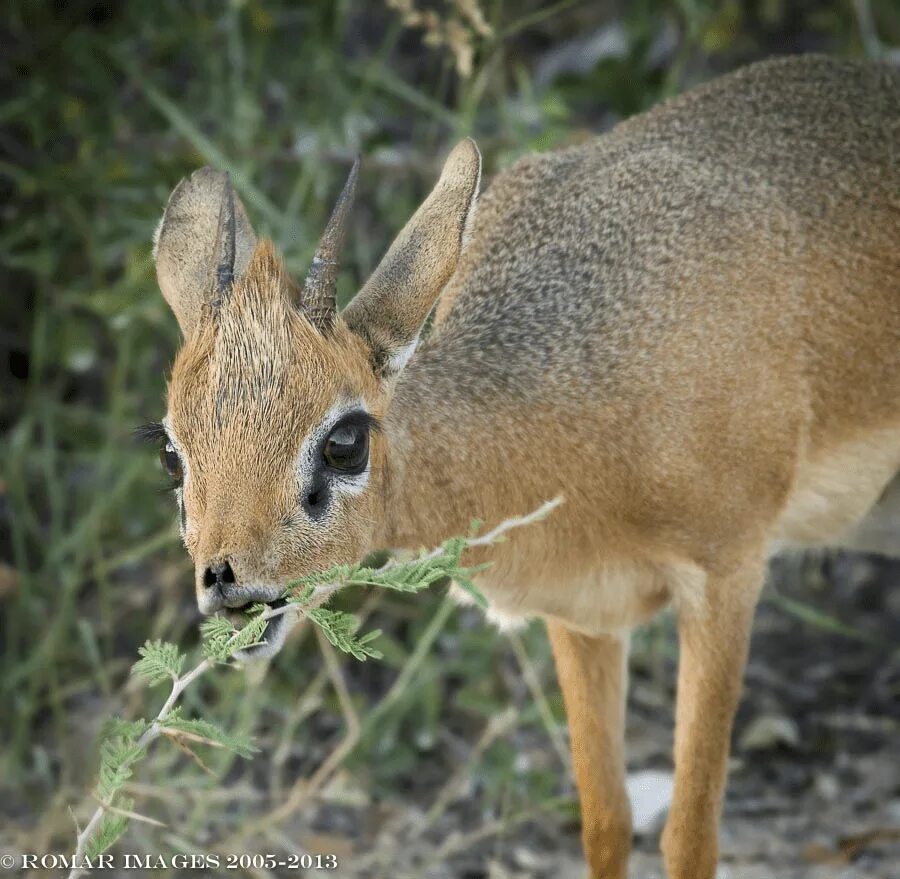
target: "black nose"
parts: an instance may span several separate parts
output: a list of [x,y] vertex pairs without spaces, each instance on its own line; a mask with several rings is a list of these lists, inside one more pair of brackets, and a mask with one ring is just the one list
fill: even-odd
[[204,585],[208,588],[217,586],[221,589],[224,585],[236,583],[236,579],[229,561],[225,560],[213,564],[207,568],[204,574]]

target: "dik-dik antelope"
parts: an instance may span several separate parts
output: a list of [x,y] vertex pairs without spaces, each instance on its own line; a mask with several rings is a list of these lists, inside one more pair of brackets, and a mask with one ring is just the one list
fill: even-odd
[[[544,617],[548,625],[568,715],[587,857],[593,877],[624,879],[630,845],[630,814],[622,774],[628,632],[667,605],[675,606],[680,644],[675,745],[675,792],[661,845],[670,879],[710,879],[716,870],[718,825],[731,727],[767,559],[783,547],[816,544],[872,545],[900,504],[900,76],[887,66],[806,56],[750,66],[633,118],[590,144],[521,160],[495,178],[477,205],[481,156],[470,139],[453,149],[436,184],[352,303],[339,314],[334,300],[338,258],[356,177],[354,166],[302,287],[291,279],[269,241],[258,240],[225,174],[203,168],[175,188],[160,224],[155,249],[159,284],[183,331],[184,344],[174,363],[161,433],[163,463],[176,481],[182,537],[196,567],[196,595],[202,613],[277,600],[288,582],[314,570],[358,560],[375,547],[429,547],[466,530],[473,516],[491,524],[562,494],[566,501],[547,520],[494,547],[478,583],[498,618]],[[271,620],[260,655],[272,655],[284,641],[284,616]],[[433,329],[419,337],[436,304]]]

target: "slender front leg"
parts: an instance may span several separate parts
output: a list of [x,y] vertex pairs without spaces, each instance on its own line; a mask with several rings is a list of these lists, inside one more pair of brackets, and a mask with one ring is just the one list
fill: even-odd
[[718,824],[725,781],[733,718],[740,696],[755,607],[763,581],[762,565],[755,565],[727,578],[708,578],[703,607],[679,608],[678,629],[680,647],[675,736],[675,781],[673,801],[663,836],[662,846],[668,879],[711,879],[715,876],[718,853]]
[[581,803],[583,845],[593,879],[626,879],[631,837],[631,813],[624,782],[624,727],[627,645],[625,639],[613,636],[591,637],[574,632],[556,623],[549,623],[548,627],[568,719],[575,776]]

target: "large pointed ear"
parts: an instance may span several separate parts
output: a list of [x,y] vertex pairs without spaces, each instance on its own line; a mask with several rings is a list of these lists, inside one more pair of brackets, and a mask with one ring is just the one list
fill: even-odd
[[412,354],[421,328],[439,295],[456,268],[463,247],[464,237],[471,223],[480,179],[481,156],[473,140],[467,138],[457,145],[448,157],[436,186],[396,239],[367,283],[342,314],[346,323],[370,345],[376,370],[386,377],[398,373]]
[[240,200],[233,192],[228,174],[205,166],[181,181],[172,193],[154,237],[154,255],[159,286],[166,300],[175,314],[184,335],[188,336],[198,322],[203,306],[227,295],[233,282],[245,273],[256,245],[256,237]]

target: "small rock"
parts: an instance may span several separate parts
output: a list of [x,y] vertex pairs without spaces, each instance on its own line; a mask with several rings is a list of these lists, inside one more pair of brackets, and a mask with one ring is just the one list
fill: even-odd
[[739,746],[741,750],[755,751],[768,750],[781,745],[793,748],[798,747],[800,740],[799,731],[795,722],[786,716],[766,714],[758,716],[745,730],[739,741]]
[[634,833],[641,835],[649,834],[657,830],[671,802],[673,790],[673,778],[672,773],[648,770],[629,775],[626,780],[626,787],[631,804]]
[[546,866],[546,858],[531,849],[522,846],[518,846],[514,849],[513,856],[513,860],[516,866],[524,869],[533,871]]
[[836,800],[840,793],[841,788],[837,779],[833,774],[825,772],[815,774],[814,785],[816,793],[823,799],[830,802]]

